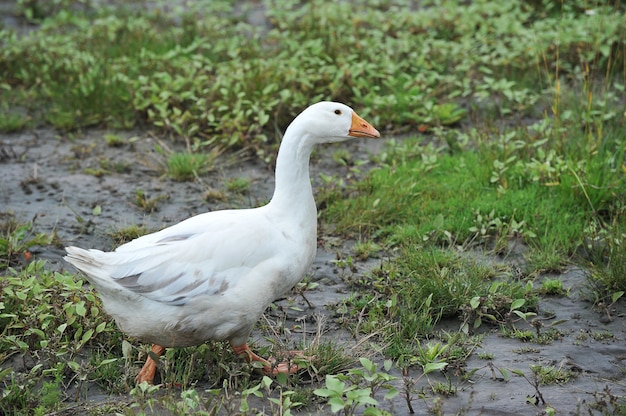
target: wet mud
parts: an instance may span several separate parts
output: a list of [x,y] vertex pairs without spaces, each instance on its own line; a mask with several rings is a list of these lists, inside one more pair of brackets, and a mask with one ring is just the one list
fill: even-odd
[[[34,220],[35,232],[56,233],[61,244],[34,248],[33,257],[47,260],[49,268],[68,269],[62,258],[64,245],[111,250],[117,244],[111,233],[125,226],[140,225],[151,231],[173,224],[198,213],[225,208],[247,208],[265,203],[272,196],[273,173],[271,168],[242,153],[220,157],[209,173],[194,181],[177,182],[164,175],[163,141],[146,132],[112,132],[92,130],[70,137],[60,135],[51,129],[39,130],[0,136],[0,214],[24,221]],[[412,367],[406,375],[394,368],[391,373],[399,378],[394,382],[402,392],[406,382],[416,382],[408,397],[415,414],[518,415],[544,414],[548,407],[562,415],[613,414],[616,398],[626,396],[626,342],[624,311],[621,306],[606,313],[593,307],[585,295],[586,271],[573,266],[558,276],[569,293],[568,297],[543,297],[538,316],[545,318],[543,331],[553,327],[561,334],[546,345],[503,337],[499,328],[482,326],[483,339],[461,369],[449,368],[446,373],[433,373],[420,378],[420,369]],[[321,223],[320,246],[309,279],[319,285],[301,295],[293,294],[275,303],[288,324],[310,325],[311,335],[317,331],[315,322],[323,321],[322,337],[344,343],[347,351],[358,346],[358,352],[380,362],[384,359],[363,336],[354,336],[337,323],[337,304],[351,294],[346,280],[377,266],[383,259],[356,262],[356,271],[347,272],[337,266],[336,260],[351,254],[351,244],[328,234],[329,225]],[[319,175],[349,175],[349,170],[332,160],[331,153],[339,147],[346,147],[358,158],[367,160],[369,154],[379,151],[382,143],[362,143],[338,144],[315,152],[312,162],[312,178],[319,184]],[[531,370],[533,364],[568,369],[575,377],[560,383],[538,386]],[[410,415],[406,397],[402,394],[380,406],[395,415]],[[250,182],[249,190],[242,193],[227,192],[226,185],[231,178],[243,178]],[[86,403],[112,400],[95,386],[76,409],[86,409]],[[137,204],[138,190],[148,199],[157,198],[154,211],[146,211]],[[106,146],[103,135],[117,133],[126,143],[118,147]],[[436,383],[453,386],[454,394],[434,394],[431,387]],[[454,331],[460,327],[460,320],[440,323],[440,329]],[[322,414],[329,409],[303,409],[302,414]],[[217,191],[223,192],[224,199],[211,198]],[[255,331],[255,342],[263,342],[262,335]],[[185,149],[168,141],[173,150]],[[485,254],[485,261],[496,261]],[[268,311],[268,320],[276,312]],[[303,338],[302,331],[293,337]]]

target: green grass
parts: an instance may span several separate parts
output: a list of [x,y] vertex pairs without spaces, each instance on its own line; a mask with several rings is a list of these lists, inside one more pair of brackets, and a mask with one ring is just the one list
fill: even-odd
[[538,378],[541,385],[546,385],[558,383],[559,384],[564,384],[570,382],[578,377],[579,373],[575,371],[563,368],[559,368],[552,366],[532,365],[531,369],[535,376]]
[[[113,240],[116,246],[118,246],[133,240],[146,234],[148,234],[148,231],[146,227],[142,225],[131,224],[131,225],[125,227],[121,227],[110,231],[108,234]],[[148,205],[147,206],[145,195],[141,192],[136,192],[136,199],[137,203],[140,207],[148,212],[150,212]]]
[[[352,314],[364,315],[368,319],[353,319],[359,324],[352,329],[358,332],[378,334],[387,346],[385,354],[402,362],[410,362],[419,352],[419,339],[432,333],[441,318],[461,317],[463,323],[459,322],[459,329],[470,332],[484,323],[499,324],[511,324],[508,316],[516,299],[525,299],[524,311],[533,310],[536,306],[537,299],[529,285],[511,278],[511,271],[504,267],[497,267],[462,258],[452,252],[430,247],[419,250],[404,249],[393,260],[356,283],[359,295],[348,299],[346,311],[352,311]],[[471,303],[473,298],[480,298],[480,309]]]
[[167,160],[167,172],[170,177],[177,181],[185,181],[193,179],[197,175],[201,174],[209,168],[210,162],[209,157],[203,153],[172,153]]
[[[525,283],[543,272],[558,272],[571,262],[588,265],[591,259],[597,303],[612,304],[608,299],[623,290],[623,251],[618,248],[624,239],[623,226],[626,203],[626,170],[624,166],[625,135],[615,133],[624,121],[622,116],[604,123],[604,134],[577,129],[577,120],[567,120],[569,134],[566,143],[557,140],[541,126],[545,119],[525,128],[513,126],[503,131],[469,131],[455,150],[443,140],[424,145],[414,137],[393,144],[381,157],[380,165],[363,180],[348,186],[349,199],[339,188],[323,195],[323,220],[336,224],[336,233],[375,239],[396,253],[388,265],[369,276],[375,290],[368,289],[361,299],[353,299],[351,307],[369,317],[357,330],[381,334],[389,344],[386,353],[394,358],[415,354],[406,342],[430,333],[440,318],[459,316],[468,327],[488,321],[501,322],[515,299],[526,299],[526,311],[533,311],[532,292]],[[511,270],[499,271],[483,264],[468,261],[453,252],[483,250],[504,258],[514,255],[520,246],[526,247],[519,277]],[[492,293],[489,288],[495,278],[502,284]],[[481,297],[480,309],[472,305],[471,299]]]
[[[441,152],[433,153],[430,161],[426,163],[421,159],[412,159],[375,171],[364,181],[356,185],[359,197],[339,200],[327,209],[325,214],[329,220],[336,221],[340,231],[347,232],[358,230],[373,235],[383,234],[395,244],[442,245],[456,244],[470,247],[476,244],[500,243],[499,249],[506,249],[506,241],[518,237],[535,251],[571,254],[583,243],[586,229],[593,220],[593,212],[582,193],[577,190],[575,178],[567,171],[560,174],[561,186],[548,186],[528,179],[528,172],[510,173],[507,180],[510,185],[505,189],[491,180],[494,173],[493,164],[483,152],[466,151],[461,154],[449,155]],[[351,212],[349,217],[340,216],[340,212]]]
[[245,178],[233,178],[227,181],[226,186],[227,191],[238,194],[244,194],[248,192],[250,188],[250,181]]
[[11,114],[4,111],[0,117],[0,132],[8,133],[15,132],[19,131],[26,127],[28,120],[23,116],[15,114]]

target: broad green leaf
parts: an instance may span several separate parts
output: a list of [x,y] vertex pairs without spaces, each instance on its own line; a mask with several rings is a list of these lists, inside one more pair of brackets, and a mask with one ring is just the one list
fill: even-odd
[[504,380],[507,381],[510,379],[509,373],[508,372],[505,368],[501,368],[499,367],[498,369],[502,375]]
[[434,363],[427,363],[423,368],[424,374],[428,374],[434,371],[441,370],[442,370],[449,364],[446,362],[438,362]]
[[76,303],[75,308],[77,314],[82,317],[85,317],[86,313],[86,309],[84,301],[79,301],[81,302]]
[[102,322],[95,328],[96,333],[100,333],[103,332],[106,326],[106,322]]
[[346,405],[342,399],[338,397],[332,397],[328,402],[328,403],[331,407],[331,412],[336,413],[342,410],[343,410]]
[[384,400],[388,400],[392,399],[398,395],[400,393],[399,390],[393,387],[390,387],[387,392],[384,396]]
[[94,331],[93,329],[88,329],[83,335],[80,343],[81,345],[86,343],[86,342],[90,340],[93,335]]
[[326,385],[329,390],[342,394],[344,391],[345,387],[345,383],[341,381],[336,377],[332,375],[327,375],[326,378]]
[[511,310],[514,310],[518,309],[526,303],[525,299],[517,299],[513,301],[511,305]]

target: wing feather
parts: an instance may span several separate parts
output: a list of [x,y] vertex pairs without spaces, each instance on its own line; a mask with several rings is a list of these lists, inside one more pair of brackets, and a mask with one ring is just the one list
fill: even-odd
[[[155,233],[141,237],[119,247],[113,252],[68,248],[68,261],[85,272],[97,287],[99,281],[107,280],[107,284],[113,283],[130,291],[158,302],[182,306],[197,296],[220,295],[233,286],[257,265],[276,254],[272,241],[260,241],[257,236],[273,236],[271,226],[259,220],[260,216],[245,216],[247,210],[214,212],[210,215],[202,214]],[[257,221],[251,224],[247,219],[253,217]],[[78,249],[81,255],[75,254]]]

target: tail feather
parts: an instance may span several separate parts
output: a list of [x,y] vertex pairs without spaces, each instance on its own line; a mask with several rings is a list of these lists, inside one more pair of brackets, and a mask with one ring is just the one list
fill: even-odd
[[70,246],[65,248],[67,254],[63,259],[76,268],[85,273],[91,282],[94,283],[93,280],[109,280],[108,278],[105,264],[98,258],[105,253],[98,250],[87,250],[77,247]]
[[67,262],[78,268],[82,270],[85,267],[102,266],[101,262],[97,261],[92,254],[92,250],[87,250],[77,247],[71,246],[65,248],[67,254],[64,258]]

